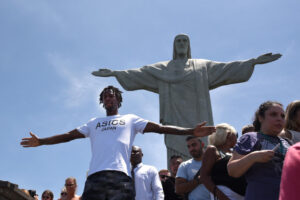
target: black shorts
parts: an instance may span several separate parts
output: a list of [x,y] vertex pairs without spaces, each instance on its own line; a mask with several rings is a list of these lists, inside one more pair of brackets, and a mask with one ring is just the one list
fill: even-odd
[[88,177],[85,183],[84,191],[82,195],[81,200],[134,200],[135,196],[134,188],[133,183],[131,178],[124,173],[119,171],[101,171],[88,176]]

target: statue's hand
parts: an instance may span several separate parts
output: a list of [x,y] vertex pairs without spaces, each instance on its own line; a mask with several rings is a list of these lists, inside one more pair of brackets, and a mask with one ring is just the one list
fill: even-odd
[[258,57],[254,60],[254,64],[263,64],[268,63],[274,61],[278,59],[282,56],[281,54],[277,54],[267,53],[268,54],[264,54]]
[[112,76],[115,74],[113,72],[115,71],[108,69],[99,69],[98,71],[94,71],[91,73],[95,76],[106,77]]

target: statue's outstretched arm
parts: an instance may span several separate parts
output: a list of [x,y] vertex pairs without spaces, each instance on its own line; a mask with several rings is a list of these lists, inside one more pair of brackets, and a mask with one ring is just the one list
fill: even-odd
[[269,53],[261,55],[258,57],[253,59],[253,63],[254,65],[259,64],[263,64],[267,63],[272,62],[278,59],[283,55],[279,54],[276,54]]
[[115,76],[115,73],[113,72],[116,72],[110,69],[102,68],[104,69],[99,69],[98,71],[94,71],[93,70],[92,75],[97,76],[104,77]]
[[156,78],[150,73],[148,73],[148,72],[152,71],[147,68],[142,67],[142,68],[133,69],[125,70],[116,70],[106,69],[102,68],[97,71],[93,71],[91,75],[102,77],[115,77],[117,80],[125,90],[129,90],[130,91],[134,90],[143,89],[153,92],[158,93],[158,82]]

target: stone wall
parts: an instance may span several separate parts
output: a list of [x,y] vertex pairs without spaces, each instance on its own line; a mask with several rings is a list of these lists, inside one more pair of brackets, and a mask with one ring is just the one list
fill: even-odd
[[7,181],[4,181],[0,180],[0,200],[34,200],[33,198],[27,195],[22,191],[18,188],[18,185],[11,183]]

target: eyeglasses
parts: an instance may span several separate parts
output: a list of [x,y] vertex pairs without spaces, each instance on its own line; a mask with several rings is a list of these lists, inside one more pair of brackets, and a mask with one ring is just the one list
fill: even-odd
[[50,199],[52,197],[48,196],[42,196],[42,199]]
[[68,194],[65,192],[61,192],[61,196],[64,196]]

